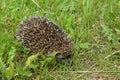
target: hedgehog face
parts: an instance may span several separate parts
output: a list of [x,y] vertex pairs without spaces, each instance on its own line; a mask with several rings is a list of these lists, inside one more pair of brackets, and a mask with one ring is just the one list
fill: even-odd
[[57,61],[61,63],[64,63],[68,65],[72,65],[71,64],[70,58],[72,57],[73,53],[71,50],[70,52],[66,52],[62,54],[60,53],[56,54],[56,56],[55,56]]
[[73,55],[73,52],[71,50],[70,52],[66,52],[61,54],[61,53],[56,54],[56,58],[58,59],[62,59],[69,58]]

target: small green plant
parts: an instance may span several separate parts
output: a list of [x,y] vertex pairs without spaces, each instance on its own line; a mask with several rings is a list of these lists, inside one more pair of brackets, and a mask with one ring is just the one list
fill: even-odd
[[90,44],[88,43],[80,43],[80,48],[84,49],[88,49]]
[[15,73],[14,65],[13,61],[15,54],[16,49],[13,47],[11,47],[11,49],[8,55],[8,62],[7,60],[8,67],[6,66],[2,73],[2,76],[8,79],[9,80],[13,78]]
[[104,35],[109,39],[107,40],[113,40],[114,39],[113,36],[113,30],[108,27],[108,26],[103,23],[100,25],[102,26]]
[[47,57],[41,53],[39,53],[32,55],[29,57],[28,57],[26,62],[25,65],[24,69],[28,68],[29,67],[35,67],[35,64],[31,63],[34,61],[39,57],[37,56],[41,56],[41,62],[40,60],[41,65],[40,63],[41,68],[46,65],[50,63],[55,59],[55,54],[56,56],[57,52],[53,52],[49,57]]
[[58,52],[54,52],[49,56],[51,57],[46,57],[43,55],[42,54],[43,58],[42,56],[43,60],[42,62],[41,60],[41,65],[39,66],[43,67],[48,64],[52,62],[54,59],[55,61],[55,56],[57,53]]
[[28,57],[26,62],[25,65],[24,69],[26,69],[32,62],[34,60],[38,57],[39,53],[38,53],[34,55],[32,55],[29,57]]

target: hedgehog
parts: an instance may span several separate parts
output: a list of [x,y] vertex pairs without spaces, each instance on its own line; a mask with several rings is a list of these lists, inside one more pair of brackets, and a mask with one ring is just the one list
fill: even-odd
[[21,22],[20,26],[16,35],[17,40],[21,41],[24,47],[30,49],[33,53],[37,53],[40,52],[44,54],[46,56],[50,56],[53,51],[57,52],[56,56],[55,56],[57,60],[69,59],[73,54],[73,43],[65,32],[66,31],[64,31],[57,25],[48,19],[43,17],[37,17],[39,16],[35,17],[36,16],[32,17],[31,17]]

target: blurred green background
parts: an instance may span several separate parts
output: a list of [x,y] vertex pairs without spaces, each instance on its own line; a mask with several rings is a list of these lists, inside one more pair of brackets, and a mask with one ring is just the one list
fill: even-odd
[[[0,78],[1,80],[8,79],[8,80],[13,79],[17,80],[21,79],[24,80],[28,79],[45,80],[91,80],[97,79],[96,80],[100,79],[107,80],[119,80],[120,78],[120,43],[120,1],[118,0],[0,0]],[[71,59],[73,62],[72,66],[68,66],[57,63],[53,60],[52,62],[51,59],[47,58],[41,61],[40,56],[38,59],[35,54],[34,56],[34,60],[30,62],[31,58],[28,50],[22,47],[21,43],[16,40],[15,37],[17,31],[21,22],[26,19],[30,17],[31,16],[38,16],[45,17],[57,24],[65,31],[74,43],[74,55],[72,59]],[[24,68],[28,63],[29,67]],[[44,66],[43,67],[40,65],[44,64]]]

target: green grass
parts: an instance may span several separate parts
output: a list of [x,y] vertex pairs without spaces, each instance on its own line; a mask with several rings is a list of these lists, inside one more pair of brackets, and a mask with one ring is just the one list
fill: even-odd
[[[9,79],[7,80],[13,79],[17,80],[21,79],[24,80],[28,79],[45,80],[87,80],[94,79],[100,77],[104,79],[104,80],[108,80],[112,79],[119,80],[120,78],[120,71],[120,57],[120,5],[120,1],[118,0],[48,0],[0,0],[0,79],[4,80],[5,79]],[[42,61],[41,56],[40,56],[31,62],[28,67],[25,68],[26,62],[30,57],[29,50],[26,49],[22,47],[21,43],[16,40],[15,37],[17,31],[19,27],[20,22],[26,19],[31,16],[40,16],[48,18],[52,21],[61,26],[69,36],[74,43],[74,55],[72,59],[71,59],[73,62],[72,66],[68,66],[57,63],[54,61],[48,61],[51,63],[47,64],[47,62],[43,68],[41,65]]]

